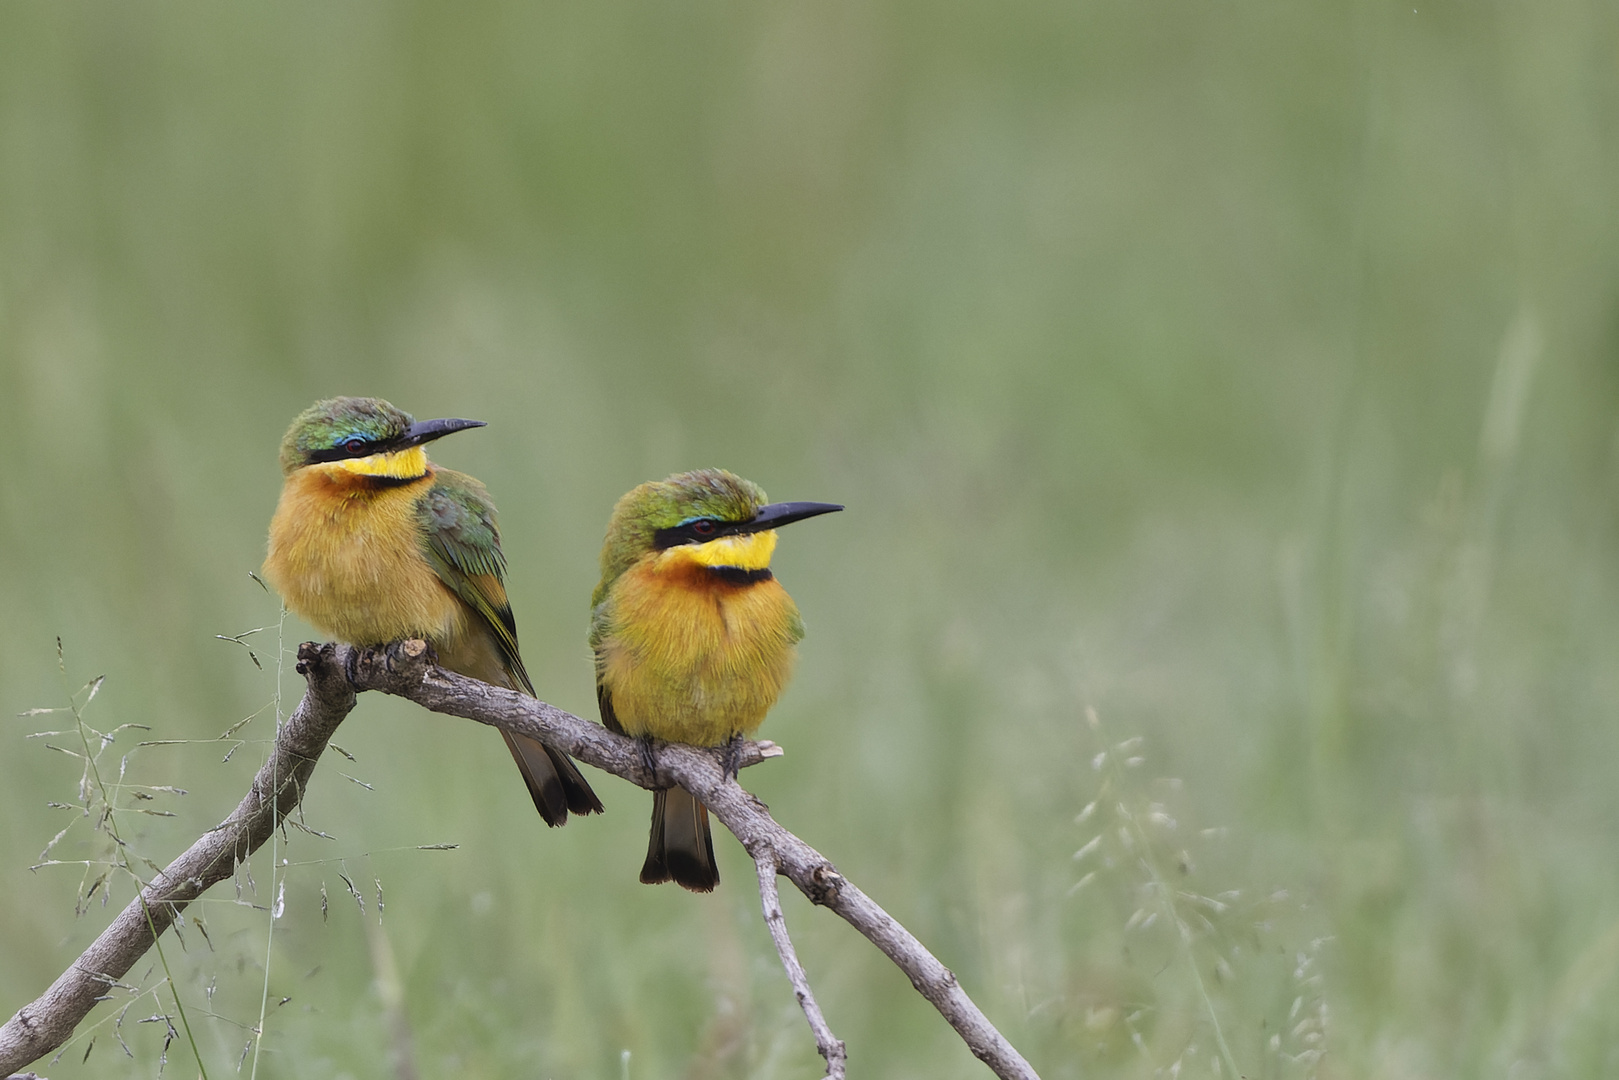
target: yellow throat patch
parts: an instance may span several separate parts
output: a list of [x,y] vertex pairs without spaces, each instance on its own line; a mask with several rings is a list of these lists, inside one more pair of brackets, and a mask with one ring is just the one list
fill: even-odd
[[674,556],[708,567],[732,567],[744,570],[762,570],[768,568],[777,540],[777,533],[773,530],[756,533],[726,536],[697,545],[682,545],[666,550],[665,556]]
[[416,446],[395,452],[375,454],[358,458],[347,458],[327,463],[327,467],[354,474],[403,480],[414,479],[427,474],[428,462],[424,447]]

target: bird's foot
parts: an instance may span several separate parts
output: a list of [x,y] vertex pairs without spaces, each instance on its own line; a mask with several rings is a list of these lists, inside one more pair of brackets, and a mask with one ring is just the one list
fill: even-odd
[[741,765],[741,759],[745,741],[742,733],[738,732],[733,734],[721,749],[720,760],[724,777],[728,779],[735,779],[738,775]]
[[358,675],[358,669],[360,661],[361,647],[352,646],[346,651],[344,664],[345,674],[351,686],[357,688],[359,684]]
[[645,735],[638,740],[642,765],[648,775],[648,780],[655,780],[657,772],[657,764],[653,746],[653,738],[649,735]]

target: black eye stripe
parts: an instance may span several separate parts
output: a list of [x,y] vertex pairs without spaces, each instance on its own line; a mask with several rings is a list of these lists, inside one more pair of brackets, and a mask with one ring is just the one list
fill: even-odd
[[309,452],[306,459],[311,463],[322,463],[366,456],[387,451],[396,440],[373,440],[355,436],[348,438],[330,447]]
[[740,523],[726,522],[708,518],[703,518],[677,526],[657,530],[654,534],[654,548],[663,549],[684,544],[700,544],[727,535]]

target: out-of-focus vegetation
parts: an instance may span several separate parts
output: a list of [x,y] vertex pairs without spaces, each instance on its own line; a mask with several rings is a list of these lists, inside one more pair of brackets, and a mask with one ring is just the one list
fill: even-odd
[[[299,408],[331,393],[379,394],[418,414],[489,420],[433,452],[486,481],[499,502],[524,650],[542,697],[594,717],[585,614],[607,511],[633,483],[693,466],[728,466],[783,498],[845,501],[849,512],[784,532],[776,566],[809,624],[798,679],[763,730],[789,754],[744,776],[780,816],[922,936],[1047,1078],[1215,1074],[1220,1038],[1247,1077],[1604,1076],[1619,1063],[1619,7],[1591,0],[1532,4],[629,3],[585,4],[5,4],[0,19],[0,1014],[32,998],[106,921],[98,896],[75,918],[78,868],[27,869],[70,821],[54,859],[96,859],[104,848],[72,810],[80,764],[26,734],[62,726],[62,714],[11,719],[105,673],[88,722],[131,724],[101,761],[133,783],[178,786],[118,818],[133,851],[162,863],[235,804],[272,731],[273,707],[228,741],[139,747],[138,740],[208,740],[300,685],[274,658],[308,633],[251,580],[277,494],[276,442]],[[232,1075],[264,1003],[266,1028],[242,1075],[390,1077],[387,997],[400,991],[422,1075],[478,1077],[815,1077],[819,1063],[767,940],[741,850],[720,837],[724,885],[711,898],[637,885],[648,799],[602,777],[607,817],[544,830],[493,735],[395,701],[364,699],[315,779],[303,824],[254,859],[238,895],[218,888],[168,957],[211,1076]],[[833,918],[789,896],[788,917],[828,1014],[862,1076],[937,1078],[984,1074],[902,976]],[[163,1030],[150,994],[67,1049],[52,1078],[156,1075]],[[226,636],[252,629],[263,672]],[[130,981],[160,987],[155,955]],[[182,1039],[167,1070],[193,1070]]]

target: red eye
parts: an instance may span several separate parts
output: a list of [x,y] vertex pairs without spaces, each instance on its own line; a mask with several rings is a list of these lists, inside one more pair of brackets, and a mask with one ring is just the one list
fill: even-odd
[[351,438],[343,444],[345,451],[352,455],[358,455],[365,448],[366,444],[361,438]]
[[700,536],[708,536],[713,534],[716,530],[716,526],[714,522],[709,520],[698,520],[692,524],[691,528],[694,534]]

